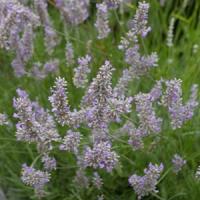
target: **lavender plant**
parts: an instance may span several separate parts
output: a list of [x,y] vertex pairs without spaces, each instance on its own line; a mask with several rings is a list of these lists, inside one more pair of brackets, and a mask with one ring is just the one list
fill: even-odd
[[[139,199],[147,198],[151,195],[159,199],[163,199],[159,194],[159,187],[165,180],[170,171],[167,164],[165,165],[166,173],[164,167],[167,158],[162,155],[157,158],[161,164],[151,164],[158,154],[155,147],[163,148],[164,144],[172,139],[167,135],[167,131],[175,135],[195,114],[198,105],[198,85],[194,84],[191,88],[190,96],[186,102],[182,88],[182,79],[168,78],[153,79],[149,73],[152,68],[158,67],[158,56],[156,52],[148,53],[145,47],[144,41],[152,29],[149,25],[148,18],[150,4],[144,1],[139,2],[135,14],[128,23],[128,30],[122,37],[117,49],[114,45],[119,41],[114,37],[112,41],[104,40],[115,27],[111,21],[113,14],[116,18],[117,26],[121,26],[120,20],[123,20],[122,10],[124,6],[131,7],[130,1],[116,0],[105,0],[93,3],[88,0],[79,1],[65,0],[46,1],[46,0],[20,3],[14,0],[2,0],[0,4],[0,46],[8,50],[12,50],[16,57],[11,63],[18,77],[24,74],[38,78],[36,85],[40,88],[42,81],[50,87],[48,74],[58,75],[51,89],[48,100],[51,105],[51,111],[42,107],[37,99],[33,101],[25,90],[17,89],[17,96],[13,100],[13,106],[15,110],[14,117],[17,121],[16,128],[16,140],[26,143],[28,148],[35,147],[35,151],[31,155],[38,155],[31,161],[26,160],[21,169],[21,181],[26,185],[33,188],[36,198],[54,198],[47,187],[56,179],[60,187],[66,188],[59,183],[66,183],[70,199],[76,198],[81,200],[82,191],[87,190],[89,197],[83,197],[92,200],[94,195],[96,199],[118,198],[117,194],[107,194],[107,189],[114,192],[115,185],[108,187],[109,179],[114,182],[126,181],[123,187]],[[82,24],[83,28],[88,25],[90,10],[95,10],[96,18],[92,28],[97,30],[98,34],[93,41],[87,38],[88,43],[84,46],[88,51],[83,58],[81,50],[82,38],[76,31],[78,25]],[[34,44],[35,30],[40,26],[44,32],[45,60],[39,60],[33,63],[28,71],[25,67],[35,53]],[[187,163],[179,154],[174,154],[170,161],[173,173],[178,174]],[[54,28],[53,19],[49,13],[50,9],[56,9],[61,15],[61,23],[64,27],[65,33],[60,32]],[[167,39],[167,46],[171,48],[175,46],[173,40],[174,18],[172,18]],[[124,56],[123,60],[114,58],[111,54],[102,51],[110,45],[120,55]],[[143,175],[131,174],[130,169],[137,170],[148,163]],[[96,63],[100,66],[94,78],[90,81],[88,77]],[[72,94],[76,88],[82,88],[79,99],[75,102]],[[150,75],[151,83],[143,88],[141,83],[146,75]],[[55,51],[60,41],[64,42],[64,48],[63,55]],[[0,125],[8,125],[8,120],[5,114],[0,114]],[[142,91],[131,91],[129,87],[133,80]],[[120,78],[114,65],[118,65],[118,61],[122,67]],[[67,178],[57,178],[63,171],[70,174]],[[200,176],[199,167],[194,177],[198,180]],[[96,51],[102,53],[100,58],[95,57]],[[77,56],[76,50],[80,48],[81,53]],[[168,126],[167,113],[169,117],[169,123],[172,129]],[[60,198],[59,194],[55,194],[55,199]],[[77,58],[77,67],[73,67]],[[71,37],[70,33],[77,33]],[[68,67],[61,66],[67,63]],[[151,84],[155,84],[149,90]],[[148,155],[148,161],[144,156]]]

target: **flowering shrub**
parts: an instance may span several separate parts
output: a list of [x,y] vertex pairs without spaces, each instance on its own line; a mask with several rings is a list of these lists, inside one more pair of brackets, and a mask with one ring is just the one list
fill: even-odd
[[[19,199],[99,199],[173,199],[180,197],[187,200],[188,196],[183,189],[178,193],[173,194],[170,189],[167,195],[166,185],[171,177],[176,178],[176,184],[188,168],[192,166],[188,180],[198,183],[200,176],[200,170],[195,159],[199,154],[193,155],[181,137],[182,131],[189,135],[190,125],[194,129],[193,121],[198,115],[198,85],[193,80],[189,82],[189,86],[185,87],[184,82],[174,73],[170,77],[168,73],[175,61],[172,51],[175,47],[174,34],[177,28],[176,20],[184,18],[176,14],[171,18],[168,29],[165,33],[166,39],[162,44],[168,55],[166,59],[159,59],[162,49],[158,49],[152,44],[154,40],[152,33],[154,22],[150,23],[149,19],[151,15],[151,4],[145,1],[140,1],[136,4],[129,0],[104,0],[96,2],[85,0],[80,1],[67,0],[37,0],[31,1],[1,0],[0,5],[0,46],[4,55],[11,55],[11,65],[18,81],[15,97],[11,91],[14,112],[8,110],[8,114],[0,114],[0,126],[13,133],[15,126],[17,143],[23,150],[24,156],[20,157],[17,175],[8,169],[8,173],[17,179],[16,188],[22,188],[14,192],[20,194]],[[161,8],[167,2],[154,0],[153,6]],[[164,73],[159,73],[161,69],[159,61],[165,66]],[[192,55],[198,52],[198,45],[193,47]],[[12,191],[7,189],[8,197],[12,196]],[[10,187],[7,181],[2,187]],[[188,154],[194,157],[191,162]],[[21,168],[21,180],[18,174]],[[87,30],[82,34],[81,29]],[[114,28],[122,30],[118,32]],[[189,87],[191,88],[188,96]]]

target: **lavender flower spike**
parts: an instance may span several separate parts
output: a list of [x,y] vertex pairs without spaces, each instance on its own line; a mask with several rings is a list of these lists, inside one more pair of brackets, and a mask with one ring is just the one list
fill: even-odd
[[136,95],[134,99],[135,99],[137,115],[138,115],[140,121],[140,125],[144,132],[145,132],[148,134],[151,132],[155,133],[159,133],[161,130],[162,119],[156,116],[155,110],[154,110],[152,102],[152,98],[150,94],[146,94],[140,93]]
[[55,86],[51,89],[52,94],[49,98],[49,100],[52,106],[52,111],[54,114],[58,122],[62,125],[64,125],[68,123],[69,121],[69,115],[70,109],[68,105],[67,92],[67,88],[66,90],[67,84],[67,83],[64,78],[62,78],[58,77],[57,79],[56,77]]
[[101,168],[99,169],[104,169],[108,172],[112,172],[113,168],[117,166],[119,156],[113,151],[111,149],[111,145],[110,143],[106,141],[106,142],[101,141],[98,143],[94,143],[93,149],[92,149],[89,147],[87,147],[84,157],[85,168],[86,167],[93,167],[94,169]]
[[17,90],[18,96],[18,98],[14,98],[13,105],[16,111],[15,115],[13,116],[19,120],[19,121],[16,126],[17,130],[16,135],[18,140],[29,142],[33,142],[37,144],[38,150],[38,151],[43,153],[52,149],[52,142],[58,142],[60,139],[59,135],[56,128],[55,123],[51,115],[46,111],[42,108],[41,108],[37,102],[31,102],[29,98],[27,93],[24,91],[19,89]]
[[29,186],[33,187],[37,196],[40,198],[44,196],[45,194],[44,187],[50,180],[50,174],[48,172],[44,172],[39,170],[37,170],[32,167],[30,167],[25,164],[23,164],[22,169],[22,174],[21,178],[23,182],[24,183]]
[[149,31],[150,33],[151,29],[151,28],[147,26],[148,20],[149,3],[146,3],[144,0],[143,2],[139,2],[139,5],[133,20],[132,19],[129,25],[133,32],[135,32],[137,34],[143,36],[141,37],[146,37]]
[[76,154],[78,154],[78,148],[80,144],[81,136],[79,132],[75,132],[71,130],[69,130],[68,129],[67,134],[64,138],[61,145],[60,146],[60,150],[63,150],[72,152]]
[[173,80],[165,81],[165,83],[167,87],[165,92],[161,100],[163,106],[167,107],[170,115],[171,121],[171,125],[173,129],[180,128],[183,124],[186,121],[192,118],[194,113],[195,108],[198,106],[197,96],[198,90],[198,89],[197,85],[193,85],[193,86],[191,89],[191,94],[190,99],[186,102],[185,106],[183,103],[182,96],[182,90],[181,85],[182,81],[179,79],[175,79]]
[[89,65],[91,61],[91,56],[87,55],[84,57],[78,58],[78,67],[74,69],[74,74],[75,72],[73,80],[74,84],[77,88],[85,88],[85,87],[88,82],[87,75],[90,73],[91,69],[90,70]]
[[66,23],[70,23],[73,25],[77,25],[81,23],[87,19],[89,15],[88,6],[89,8],[89,0],[75,0],[77,1],[71,0],[66,1],[62,0],[56,0],[56,5],[60,11],[60,12],[62,16],[66,22]]
[[179,170],[180,172],[181,170],[186,163],[186,159],[185,161],[180,155],[176,154],[173,156],[172,162],[173,166],[173,172],[176,174],[178,174]]
[[68,65],[72,65],[74,62],[74,51],[72,43],[69,42],[67,43],[65,49],[66,47],[65,54],[66,60]]
[[44,166],[44,169],[48,171],[56,170],[56,161],[54,157],[51,157],[47,154],[45,154],[42,158],[42,162]]
[[98,39],[102,39],[107,37],[110,32],[111,31],[109,27],[108,14],[108,8],[106,4],[104,3],[100,3],[102,4],[97,4],[97,19],[95,25],[96,29],[97,27],[98,33]]
[[163,169],[164,169],[163,164],[157,165],[156,163],[154,166],[151,162],[148,166],[148,168],[144,169],[144,176],[139,176],[135,174],[134,174],[130,177],[129,178],[129,183],[133,188],[137,195],[139,200],[143,198],[143,197],[148,195],[152,192],[157,193],[158,191],[156,188],[157,183],[161,173],[162,173]]

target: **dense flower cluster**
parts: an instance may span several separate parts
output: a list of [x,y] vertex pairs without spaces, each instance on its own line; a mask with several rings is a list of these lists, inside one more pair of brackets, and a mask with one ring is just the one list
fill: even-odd
[[153,106],[153,104],[159,100],[162,94],[162,81],[158,81],[149,93],[140,93],[134,96],[134,100],[133,100],[136,106],[137,115],[139,119],[139,126],[136,128],[134,124],[130,121],[126,122],[120,131],[123,132],[128,133],[129,137],[128,143],[132,146],[134,150],[142,149],[144,145],[143,142],[143,138],[147,136],[152,133],[158,133],[161,131],[161,127],[162,119],[156,116],[155,110]]
[[137,78],[145,74],[152,68],[157,66],[158,58],[157,54],[158,53],[154,52],[149,55],[141,55],[140,52],[140,45],[138,40],[140,36],[142,38],[146,37],[151,28],[147,26],[148,20],[148,16],[149,4],[144,1],[145,2],[139,2],[139,5],[133,20],[131,20],[129,24],[129,29],[131,29],[127,32],[125,37],[122,37],[121,43],[118,47],[119,49],[124,51],[125,53],[125,61],[130,65],[128,69],[123,70],[123,72],[122,76],[119,80],[115,88],[115,91],[116,95],[121,96],[125,95],[126,89],[129,83],[133,78]]
[[104,0],[104,1],[109,9],[116,8],[120,5],[120,2],[121,4],[123,0]]
[[129,183],[133,188],[138,196],[138,199],[142,199],[143,197],[148,195],[152,192],[157,193],[158,191],[156,188],[157,183],[161,173],[162,173],[163,169],[164,169],[163,164],[157,165],[158,164],[153,165],[151,162],[148,166],[148,168],[144,169],[144,176],[139,176],[135,174],[130,177],[129,178]]
[[49,97],[49,102],[50,100],[52,106],[52,110],[58,122],[62,125],[76,126],[82,123],[87,123],[87,125],[93,129],[93,133],[98,133],[93,137],[100,139],[107,138],[107,132],[108,124],[112,121],[119,119],[120,114],[130,112],[131,102],[132,102],[132,98],[117,99],[114,95],[112,89],[111,81],[113,68],[109,61],[106,61],[104,65],[100,68],[99,72],[96,77],[89,86],[82,100],[82,109],[78,111],[75,110],[70,112],[70,108],[68,104],[67,93],[66,88],[67,84],[65,80],[61,78],[57,78],[55,84],[54,88],[52,90],[52,96]]
[[111,150],[111,145],[109,142],[105,142],[101,141],[103,142],[96,143],[95,142],[92,150],[90,147],[87,147],[85,152],[84,157],[85,167],[92,167],[96,169],[98,168],[103,169],[104,169],[109,172],[110,172],[115,168],[118,163],[118,159],[119,157],[115,152]]
[[112,90],[111,83],[112,73],[113,69],[109,61],[106,61],[104,65],[100,68],[98,73],[96,77],[92,82],[88,88],[82,100],[82,106],[87,106],[93,108],[88,112],[87,113],[88,120],[89,122],[89,126],[96,129],[107,129],[107,125],[110,120],[109,118],[110,108],[108,103],[108,99],[113,97],[112,96]]
[[192,118],[195,109],[198,105],[197,98],[198,87],[197,85],[193,85],[193,87],[191,89],[191,95],[189,99],[184,106],[182,96],[182,91],[181,87],[182,81],[179,79],[175,79],[173,80],[165,81],[166,87],[167,87],[165,92],[163,96],[162,97],[162,105],[163,105],[168,108],[171,120],[171,125],[173,129],[180,128],[184,122]]
[[8,50],[11,50],[15,52],[16,56],[12,63],[12,65],[14,69],[17,76],[20,76],[25,74],[25,65],[32,55],[32,44],[33,36],[32,29],[36,27],[40,24],[38,16],[33,13],[29,8],[24,6],[17,1],[15,0],[2,0],[0,3],[0,47],[2,47]]
[[105,64],[101,66],[97,75],[93,80],[89,86],[83,98],[82,99],[82,107],[87,107],[91,108],[87,110],[86,115],[87,121],[90,128],[94,129],[93,133],[97,133],[98,135],[95,134],[95,138],[98,140],[105,139],[109,137],[107,135],[108,131],[108,125],[111,121],[115,121],[119,118],[120,114],[130,112],[131,102],[132,102],[132,98],[128,98],[118,99],[118,97],[115,97],[113,92],[111,78],[112,80],[112,73],[114,69],[110,63],[109,61],[105,61]]
[[146,37],[146,36],[151,29],[148,25],[148,18],[149,4],[144,1],[143,2],[139,2],[138,8],[134,17],[135,18],[131,20],[129,24],[129,26],[133,32],[137,35],[137,34],[143,36],[141,37]]
[[54,88],[52,88],[52,96],[49,97],[49,100],[52,106],[52,111],[54,114],[58,122],[63,125],[68,122],[69,118],[69,115],[70,109],[68,105],[67,93],[66,89],[67,85],[67,83],[64,79],[59,77],[58,79],[57,77]]
[[52,111],[54,114],[58,122],[63,126],[63,125],[67,125],[71,126],[76,127],[81,123],[86,120],[85,117],[85,109],[79,111],[73,110],[75,111],[70,111],[70,108],[68,103],[67,92],[67,83],[64,78],[62,78],[58,77],[55,82],[55,86],[51,89],[52,94],[49,98],[49,100],[52,106]]
[[[184,103],[180,79],[166,80],[162,79],[156,82],[152,89],[148,92],[140,92],[129,96],[127,91],[129,84],[134,78],[139,79],[152,68],[157,67],[158,57],[156,52],[148,53],[141,43],[151,30],[148,21],[149,4],[144,1],[139,3],[134,16],[128,24],[128,32],[122,38],[118,48],[124,52],[124,68],[121,76],[113,88],[112,82],[113,74],[115,69],[109,60],[104,61],[93,80],[89,82],[88,76],[91,71],[92,60],[100,63],[104,58],[92,58],[93,52],[93,41],[89,38],[86,48],[87,52],[84,57],[78,57],[76,68],[68,68],[69,75],[74,72],[74,76],[69,78],[68,82],[63,78],[57,76],[49,98],[51,109],[56,121],[67,130],[66,135],[61,139],[53,117],[35,101],[31,101],[28,94],[21,89],[17,89],[17,97],[13,99],[13,106],[16,112],[14,116],[18,121],[16,125],[16,134],[17,140],[36,144],[39,155],[35,159],[31,166],[23,165],[21,179],[27,185],[33,187],[37,196],[42,198],[45,194],[44,187],[50,180],[50,172],[60,168],[60,160],[57,164],[53,149],[57,147],[57,151],[67,151],[73,153],[76,162],[74,174],[74,186],[88,188],[92,186],[100,191],[103,186],[103,178],[95,171],[92,176],[88,177],[90,170],[104,170],[110,174],[118,166],[120,157],[113,149],[114,140],[123,142],[132,146],[133,150],[146,150],[146,138],[154,134],[160,139],[159,134],[166,126],[157,111],[157,106],[167,108],[170,118],[172,129],[180,128],[185,122],[193,117],[195,109],[198,105],[198,85],[192,85],[191,94],[188,101]],[[54,49],[63,38],[58,38],[58,33],[65,37],[65,61],[69,67],[74,66],[76,55],[72,46],[77,41],[67,31],[77,32],[69,25],[79,25],[89,17],[90,0],[56,0],[52,1],[42,0],[36,0],[27,3],[22,0],[23,4],[16,0],[1,0],[0,5],[0,47],[14,51],[15,57],[11,64],[18,76],[26,74],[43,80],[49,73],[58,74],[59,65],[64,62],[53,57]],[[159,165],[150,163],[142,176],[135,174],[129,177],[128,181],[140,200],[152,193],[156,195],[160,176],[164,169],[163,163]],[[123,4],[131,0],[104,0],[96,3],[96,21],[94,25],[98,33],[97,39],[102,39],[107,37],[111,31],[109,24],[109,15],[115,14],[117,19],[117,12],[123,13]],[[33,61],[28,72],[24,66],[30,61],[34,52],[33,42],[35,35],[34,29],[40,25],[43,27],[45,48],[48,55],[48,61]],[[63,27],[64,33],[55,30],[48,11],[48,3],[54,5],[61,15],[62,19],[66,22]],[[76,88],[86,89],[78,106],[71,104],[71,98],[68,93],[68,84],[74,84]],[[176,153],[172,159],[173,172],[177,174],[187,162]],[[173,47],[173,29],[175,21],[171,20],[167,42],[168,47]],[[5,115],[0,113],[0,125],[9,124]],[[102,41],[97,41],[100,52],[104,47]],[[39,160],[42,170],[38,170],[34,167]],[[196,178],[200,180],[200,166],[196,173]],[[118,137],[128,135],[128,142]],[[120,132],[120,136],[113,135],[115,131]],[[107,58],[112,59],[112,54],[107,54]],[[105,199],[102,194],[98,199]],[[80,36],[79,43],[83,42]],[[69,41],[73,40],[73,44]]]
[[51,157],[47,154],[45,154],[42,158],[42,162],[44,166],[44,169],[48,171],[56,170],[56,161],[54,157]]
[[87,75],[90,73],[91,69],[90,70],[89,65],[91,61],[91,56],[87,55],[84,57],[78,58],[78,67],[74,69],[74,76],[73,80],[74,84],[77,88],[85,88],[85,87],[88,82]]
[[141,128],[136,128],[133,123],[129,122],[128,122],[126,123],[125,123],[123,127],[122,127],[120,131],[123,132],[128,133],[129,137],[128,144],[132,146],[134,150],[142,149],[144,146],[143,139],[146,135]]
[[103,3],[99,4],[97,4],[97,19],[95,25],[96,29],[97,27],[98,33],[98,39],[102,39],[107,37],[111,30],[109,27],[108,15],[109,13],[108,14],[108,9],[107,4]]
[[17,92],[19,97],[15,98],[14,97],[13,105],[16,111],[15,115],[13,116],[19,120],[19,121],[16,126],[17,130],[16,135],[18,140],[29,142],[33,142],[37,143],[38,149],[39,151],[43,153],[43,152],[51,150],[52,146],[51,143],[54,141],[59,141],[60,139],[59,135],[57,131],[55,123],[52,117],[49,113],[39,106],[37,102],[31,102],[29,98],[27,93],[25,91],[18,89]]
[[32,26],[36,26],[39,25],[39,19],[32,11],[15,0],[2,0],[0,3],[0,11],[1,15],[0,20],[0,43],[1,47],[5,47],[7,49],[11,48],[13,45],[13,37],[15,37],[19,36],[19,33],[22,33],[28,24]]
[[140,93],[135,96],[136,110],[137,111],[140,123],[140,129],[142,129],[144,133],[144,134],[148,134],[151,132],[155,133],[159,133],[161,130],[161,125],[162,119],[156,116],[154,109],[152,104],[154,100],[151,95],[152,94],[146,94]]
[[75,132],[71,130],[69,130],[68,129],[67,134],[64,138],[61,145],[60,146],[60,150],[63,150],[72,152],[76,154],[78,154],[78,148],[80,144],[81,136],[79,132]]
[[181,172],[181,170],[186,163],[186,159],[185,161],[180,155],[176,154],[173,156],[172,162],[173,166],[173,172],[177,174],[180,170]]
[[59,9],[62,16],[67,23],[71,23],[73,25],[77,25],[81,23],[87,19],[89,15],[88,9],[89,5],[89,0],[76,0],[78,1],[70,0],[67,1],[63,0],[56,0],[56,5]]
[[37,196],[39,197],[43,197],[45,194],[44,187],[50,180],[50,174],[48,172],[44,172],[36,169],[30,166],[30,167],[25,164],[22,167],[22,176],[21,178],[24,183],[29,186],[33,187]]

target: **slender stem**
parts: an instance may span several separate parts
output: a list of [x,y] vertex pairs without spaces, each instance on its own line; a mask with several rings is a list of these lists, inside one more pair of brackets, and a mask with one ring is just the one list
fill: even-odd
[[166,200],[166,199],[161,197],[155,193],[151,193],[152,195],[153,196],[157,198],[158,199],[162,200]]
[[37,156],[33,161],[31,165],[32,168],[43,154],[41,154]]
[[158,181],[157,184],[159,184],[167,175],[171,170],[173,168],[169,168],[161,177]]

